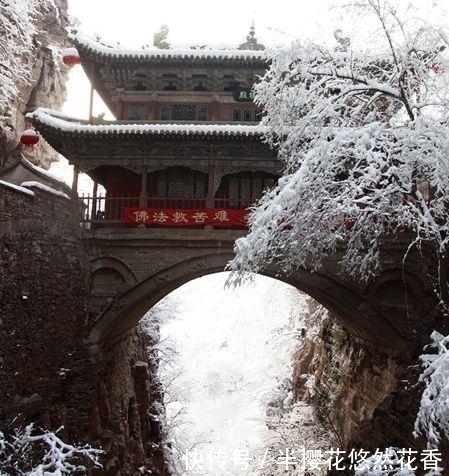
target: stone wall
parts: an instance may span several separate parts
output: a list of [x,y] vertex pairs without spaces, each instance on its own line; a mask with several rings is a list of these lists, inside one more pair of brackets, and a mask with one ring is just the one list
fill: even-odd
[[[211,272],[222,271],[232,256],[232,249],[236,238],[242,236],[244,230],[222,229],[147,228],[138,226],[127,227],[86,229],[85,240],[91,257],[92,279],[90,306],[90,312],[94,330],[92,337],[95,341],[113,337],[135,326],[144,313],[169,292],[190,280]],[[101,318],[93,322],[101,312]]]
[[[135,329],[132,333],[111,347],[103,350],[95,356],[98,379],[96,385],[96,398],[90,402],[89,411],[90,426],[89,431],[89,441],[96,442],[105,450],[104,475],[126,475],[143,474],[168,475],[159,436],[160,428],[148,419],[151,402],[161,400],[162,396],[152,376],[152,370],[149,366],[147,348],[149,338]],[[145,472],[139,472],[137,468],[145,468]]]
[[[78,204],[63,197],[36,189],[33,197],[7,187],[0,187],[0,228],[1,244],[0,271],[1,275],[0,334],[2,361],[0,371],[0,411],[2,420],[9,420],[20,412],[26,418],[34,418],[38,415],[40,424],[54,428],[64,423],[73,428],[79,425],[81,434],[88,421],[79,412],[80,400],[89,396],[89,390],[83,376],[83,369],[90,358],[82,340],[86,338],[86,330],[83,325],[89,287],[88,262],[82,246],[77,222]],[[29,400],[34,404],[27,407]]]
[[87,339],[89,331],[87,315],[90,281],[89,260],[80,234],[78,202],[33,187],[34,196],[18,189],[0,184],[0,430],[12,425],[22,425],[34,421],[44,428],[54,430],[64,426],[61,436],[68,442],[89,442],[106,450],[103,458],[104,470],[95,474],[116,475],[140,474],[137,469],[143,465],[160,468],[151,474],[164,474],[163,462],[152,446],[155,430],[151,430],[147,417],[148,409],[153,397],[150,393],[150,378],[140,337],[136,331],[113,347],[92,349]]

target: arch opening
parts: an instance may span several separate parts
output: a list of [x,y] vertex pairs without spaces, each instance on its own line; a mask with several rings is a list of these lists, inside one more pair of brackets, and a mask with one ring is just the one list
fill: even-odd
[[[133,285],[116,299],[98,317],[90,337],[94,344],[99,344],[106,349],[113,349],[117,343],[126,339],[129,343],[134,337],[134,331],[139,322],[149,309],[162,302],[165,297],[185,284],[196,279],[221,272],[232,257],[230,253],[222,252],[193,257],[161,270]],[[384,323],[377,334],[370,339],[369,332],[379,327],[379,323],[373,318],[375,310],[363,297],[326,274],[310,273],[304,270],[299,270],[287,279],[296,290],[300,289],[322,304],[340,319],[353,334],[367,340],[382,339],[384,334],[388,333],[388,323]],[[141,404],[133,404],[128,394],[129,406],[129,426],[132,427],[138,411],[133,408],[144,408]],[[149,423],[159,438],[163,432],[159,426],[159,416],[150,414]],[[331,337],[340,345],[344,342],[344,333],[337,332]],[[138,374],[142,368],[139,362],[131,359],[132,372]],[[373,292],[374,299],[378,295],[385,295],[386,285]],[[308,387],[300,374],[297,379],[302,388]],[[117,356],[117,369],[122,366],[120,350]],[[145,428],[145,415],[141,416],[141,428]],[[267,270],[267,275],[276,276],[276,270]],[[131,386],[136,388],[142,385],[135,381]],[[116,269],[123,273],[123,267],[116,264]],[[216,374],[212,373],[207,380],[214,380]],[[258,361],[258,357],[249,357],[249,361]],[[202,289],[201,300],[208,294]],[[235,386],[239,385],[240,379],[232,381]],[[158,391],[163,397],[164,393],[162,387]],[[112,263],[105,261],[104,265],[112,266]],[[246,356],[238,361],[245,362]],[[240,450],[233,447],[232,452]],[[137,401],[141,402],[142,394]],[[367,315],[366,321],[361,319]],[[188,445],[184,451],[190,450]],[[163,410],[163,403],[159,407]],[[175,443],[169,443],[173,447]]]
[[[158,361],[158,372],[163,400],[150,407],[150,420],[160,421],[159,436],[171,474],[214,475],[234,475],[264,467],[263,471],[271,471],[280,448],[275,442],[291,422],[284,415],[295,413],[294,421],[312,419],[310,407],[303,402],[293,402],[293,358],[310,323],[304,321],[313,315],[318,320],[328,313],[321,307],[316,313],[317,303],[291,286],[274,279],[258,275],[254,282],[236,289],[224,287],[227,273],[215,273],[188,282],[159,301],[140,321],[139,326],[150,337],[149,358]],[[300,431],[311,437],[308,427],[301,427]],[[294,438],[299,436],[290,431],[289,436]]]

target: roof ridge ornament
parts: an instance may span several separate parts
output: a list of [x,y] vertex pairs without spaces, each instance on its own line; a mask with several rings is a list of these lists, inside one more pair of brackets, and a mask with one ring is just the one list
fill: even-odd
[[265,50],[265,46],[262,44],[258,43],[258,41],[255,35],[255,32],[254,19],[251,24],[248,36],[246,38],[246,42],[239,45],[238,49],[243,50],[249,50],[258,51]]

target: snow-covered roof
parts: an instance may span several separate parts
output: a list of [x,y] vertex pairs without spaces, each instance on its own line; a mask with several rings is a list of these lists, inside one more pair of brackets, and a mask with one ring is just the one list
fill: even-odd
[[246,60],[267,61],[267,54],[263,51],[232,49],[170,49],[166,50],[160,49],[129,49],[107,45],[83,33],[77,32],[69,35],[70,41],[80,49],[84,49],[98,56],[109,58],[132,60],[162,60],[166,59],[177,60],[208,60],[212,59],[219,60]]
[[[25,177],[28,177],[28,181],[32,180],[31,177],[34,177],[36,182],[44,182],[52,188],[60,190],[64,193],[70,193],[70,187],[63,181],[58,178],[47,170],[33,164],[23,154],[16,161],[0,169],[0,177],[4,178],[6,182],[11,182],[18,185],[25,180]],[[18,170],[21,168],[28,170],[28,173]]]
[[22,183],[20,187],[24,187],[25,189],[30,188],[37,188],[56,195],[69,199],[69,197],[67,194],[48,186],[36,181],[27,181]]
[[21,159],[23,164],[27,166],[31,169],[39,174],[43,175],[51,180],[56,182],[65,187],[66,183],[47,170],[40,167],[32,163],[24,157],[23,158],[23,155]]
[[27,120],[35,124],[39,130],[39,124],[49,127],[53,129],[72,133],[90,135],[135,135],[158,136],[201,137],[233,138],[240,137],[255,137],[260,138],[266,131],[265,127],[258,125],[209,124],[163,124],[147,123],[141,124],[108,122],[104,124],[93,125],[79,120],[65,116],[58,112],[47,108],[39,108],[32,112],[26,115]]
[[17,191],[28,195],[34,196],[36,194],[30,190],[24,187],[16,185],[12,183],[2,180],[0,180],[0,185]]

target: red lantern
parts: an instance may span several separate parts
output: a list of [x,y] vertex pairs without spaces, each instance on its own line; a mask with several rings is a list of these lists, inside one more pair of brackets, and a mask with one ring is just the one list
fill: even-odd
[[63,63],[68,66],[73,66],[77,64],[80,64],[80,58],[77,49],[73,47],[69,47],[71,48],[65,48],[62,53]]
[[34,129],[30,128],[29,128],[22,133],[20,137],[20,141],[23,145],[28,146],[32,146],[36,144],[39,140],[39,135]]

